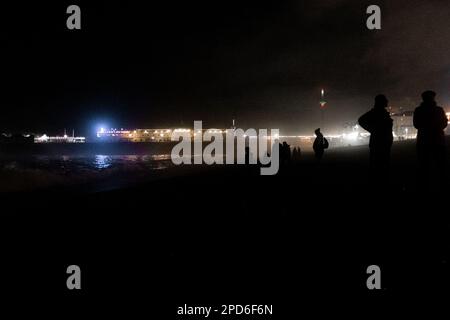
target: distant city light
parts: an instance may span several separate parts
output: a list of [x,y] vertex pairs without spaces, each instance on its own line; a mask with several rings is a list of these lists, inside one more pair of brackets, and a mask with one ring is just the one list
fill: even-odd
[[345,133],[343,134],[343,138],[347,140],[356,141],[358,137],[358,132],[353,132],[349,133]]
[[326,103],[324,95],[325,93],[324,89],[321,89],[321,94],[319,103],[321,108],[323,108],[321,109],[325,108]]
[[41,137],[37,138],[38,140],[43,141],[47,141],[48,140],[48,136],[45,134],[44,133]]

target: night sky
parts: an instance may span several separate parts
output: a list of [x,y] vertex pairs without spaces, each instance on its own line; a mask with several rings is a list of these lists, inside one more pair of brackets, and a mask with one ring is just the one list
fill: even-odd
[[[421,91],[432,89],[438,92],[438,103],[450,109],[450,2],[446,0],[420,0],[370,1],[358,0],[272,1],[162,1],[157,4],[150,1],[91,1],[48,3],[36,0],[30,4],[2,4],[0,21],[2,76],[0,131],[27,131],[56,134],[74,128],[81,134],[90,135],[98,124],[114,127],[161,127],[192,126],[193,120],[203,120],[205,127],[230,127],[232,118],[236,118],[238,127],[280,128],[285,134],[308,133],[320,124],[319,95],[321,86],[326,89],[328,105],[326,117],[329,131],[338,128],[345,122],[354,121],[363,112],[371,107],[373,98],[377,93],[386,93],[392,106],[412,109],[419,104]],[[66,7],[77,3],[82,9],[82,31],[71,31],[66,28]],[[372,31],[366,28],[366,7],[375,3],[382,8],[382,30]]]

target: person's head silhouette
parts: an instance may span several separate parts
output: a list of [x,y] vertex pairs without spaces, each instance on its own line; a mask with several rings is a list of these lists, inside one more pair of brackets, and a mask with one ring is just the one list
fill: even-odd
[[321,135],[320,128],[317,128],[315,131],[316,136],[320,136]]
[[435,102],[435,98],[436,94],[435,92],[431,90],[426,90],[428,91],[423,92],[421,96],[422,96],[423,102],[428,103],[433,103]]
[[381,94],[380,94],[375,97],[375,108],[387,108],[388,104],[388,100],[385,95]]

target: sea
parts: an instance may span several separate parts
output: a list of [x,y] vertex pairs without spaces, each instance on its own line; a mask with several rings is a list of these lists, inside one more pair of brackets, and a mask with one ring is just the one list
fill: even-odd
[[126,187],[145,180],[150,180],[174,166],[169,154],[158,154],[146,155],[140,154],[118,155],[107,155],[98,154],[94,155],[0,155],[0,192],[31,191],[56,188],[88,188],[85,190],[98,191]]

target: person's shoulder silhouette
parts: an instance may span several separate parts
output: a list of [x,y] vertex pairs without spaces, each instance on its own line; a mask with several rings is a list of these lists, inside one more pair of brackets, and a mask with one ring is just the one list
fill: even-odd
[[360,126],[371,134],[370,141],[370,147],[381,147],[383,148],[388,147],[392,144],[393,140],[392,130],[393,126],[393,121],[389,113],[386,109],[388,106],[388,100],[384,94],[380,94],[375,97],[375,103],[373,108],[369,111],[362,115],[358,120]]
[[413,122],[414,126],[418,131],[417,142],[419,144],[444,144],[445,142],[444,130],[447,126],[448,122],[444,109],[438,106],[435,100],[436,92],[429,90],[422,93],[422,104],[416,108],[414,112]]
[[373,108],[361,116],[358,120],[359,125],[368,132],[372,133],[378,129],[383,128],[391,129],[393,121],[390,117],[389,113],[386,109],[388,105],[388,100],[385,95],[380,94],[375,97],[375,103]]

